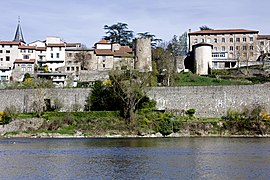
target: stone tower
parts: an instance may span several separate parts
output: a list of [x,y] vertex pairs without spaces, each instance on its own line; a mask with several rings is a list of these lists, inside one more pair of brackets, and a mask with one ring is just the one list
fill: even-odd
[[140,71],[141,72],[147,72],[152,71],[152,60],[151,55],[152,57],[151,50],[151,39],[149,38],[138,38],[136,39],[135,40],[135,69]]

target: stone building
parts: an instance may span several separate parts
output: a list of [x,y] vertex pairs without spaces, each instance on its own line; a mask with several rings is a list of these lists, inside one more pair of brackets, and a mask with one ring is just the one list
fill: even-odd
[[212,68],[215,69],[233,68],[240,64],[247,65],[247,63],[251,64],[257,60],[259,53],[257,49],[257,45],[258,35],[259,31],[240,29],[229,29],[225,30],[205,30],[188,33],[189,39],[189,49],[191,50],[193,45],[200,43],[208,43],[213,45],[212,56],[213,57],[212,62]]
[[144,71],[149,72],[147,71],[152,71],[152,63],[151,46],[151,39],[149,38],[137,38],[139,39],[135,39],[135,69],[139,70],[140,71]]

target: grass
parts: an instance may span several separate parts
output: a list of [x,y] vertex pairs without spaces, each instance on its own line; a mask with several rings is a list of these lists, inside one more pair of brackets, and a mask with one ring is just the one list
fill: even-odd
[[201,76],[190,73],[179,73],[177,77],[175,82],[176,84],[176,86],[216,86],[233,85],[244,85],[251,84],[251,83],[240,81],[234,80],[230,80],[214,78],[209,77],[205,76]]

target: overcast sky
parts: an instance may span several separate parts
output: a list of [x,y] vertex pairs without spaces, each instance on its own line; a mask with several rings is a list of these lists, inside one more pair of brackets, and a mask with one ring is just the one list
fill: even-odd
[[19,15],[21,18],[21,24],[25,40],[28,43],[37,40],[43,40],[48,36],[58,36],[67,42],[80,42],[90,47],[105,35],[104,25],[111,25],[120,22],[127,23],[130,30],[132,30],[136,33],[147,31],[168,42],[174,35],[178,36],[189,29],[193,31],[197,31],[201,25],[206,25],[214,29],[225,29],[240,28],[252,30],[259,30],[261,34],[270,34],[269,14],[270,0],[166,0],[1,0],[0,13],[1,11],[0,26],[0,40],[13,40]]

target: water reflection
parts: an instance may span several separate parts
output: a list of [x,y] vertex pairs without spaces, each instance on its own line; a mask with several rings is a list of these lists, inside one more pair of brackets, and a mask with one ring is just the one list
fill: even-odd
[[98,138],[96,139],[0,139],[0,179],[106,179],[210,179],[267,179],[270,175],[270,146],[269,139],[263,138],[157,138],[127,139],[106,139]]

